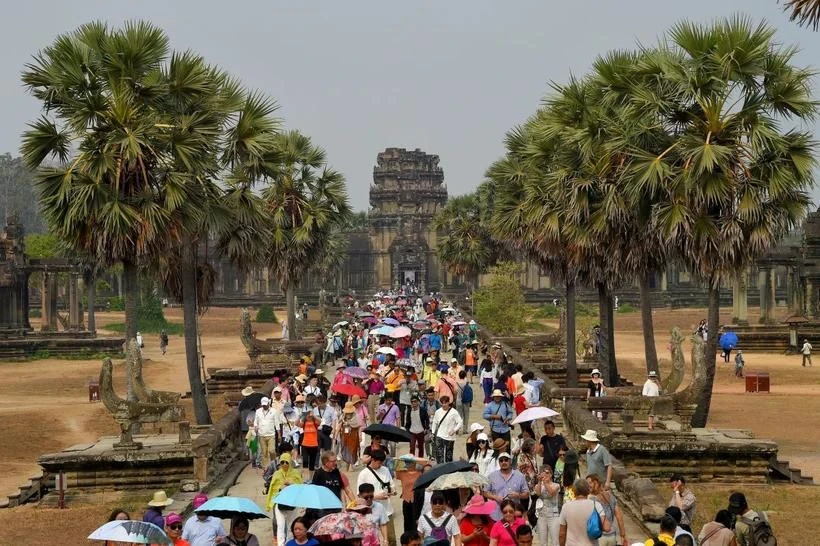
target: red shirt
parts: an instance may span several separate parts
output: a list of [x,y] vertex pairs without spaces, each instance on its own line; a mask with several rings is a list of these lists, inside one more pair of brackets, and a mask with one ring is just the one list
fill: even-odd
[[498,546],[517,546],[514,538],[517,528],[527,522],[522,518],[516,518],[509,526],[505,528],[503,520],[499,521],[494,524],[490,533],[490,537],[497,539]]
[[521,414],[526,408],[526,400],[523,394],[514,397],[513,402],[515,409],[517,415]]
[[[466,515],[460,522],[460,528],[462,539],[462,543],[466,546],[489,546],[490,539],[482,536],[466,541],[463,538],[475,532],[476,528],[471,521],[470,515]],[[488,520],[488,523],[484,524],[484,529],[488,536],[493,523],[493,520]]]

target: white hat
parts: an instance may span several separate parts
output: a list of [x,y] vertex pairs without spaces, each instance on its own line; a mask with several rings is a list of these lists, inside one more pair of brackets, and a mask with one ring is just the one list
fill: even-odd
[[472,432],[484,430],[485,426],[485,425],[475,422],[470,425],[470,430],[471,434]]
[[488,435],[487,434],[482,432],[483,433],[479,433],[476,437],[476,441],[489,441]]
[[503,452],[496,458],[499,460],[503,458],[512,459],[511,455],[507,452]]
[[458,363],[458,359],[456,358],[451,358],[451,363]]
[[260,402],[260,404],[264,406],[269,405],[270,405],[271,399],[267,397],[263,397]]
[[658,376],[656,371],[653,370],[648,372],[648,377],[656,377]]
[[251,386],[246,386],[241,392],[242,396],[246,397],[253,393],[254,391],[253,387]]
[[282,391],[282,390],[281,386],[276,386],[273,390],[272,392],[275,393],[281,393]]
[[590,375],[601,375],[601,373],[599,369],[596,368],[592,370]]
[[497,396],[502,397],[504,396],[503,392],[499,389],[494,389],[492,392],[491,397],[495,397]]
[[596,431],[591,429],[588,429],[582,436],[581,434],[581,438],[587,441],[594,442],[599,442],[598,436]]
[[474,325],[476,324],[475,320],[470,320],[469,323],[470,325]]
[[153,495],[152,500],[147,503],[149,506],[160,507],[167,506],[173,503],[175,501],[171,498],[168,498],[166,493],[163,489],[159,491],[156,491]]

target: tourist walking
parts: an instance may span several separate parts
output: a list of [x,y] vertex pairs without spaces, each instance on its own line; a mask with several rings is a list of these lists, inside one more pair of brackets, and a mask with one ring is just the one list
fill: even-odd
[[673,474],[670,479],[670,483],[673,491],[671,499],[668,506],[674,506],[682,511],[681,526],[686,530],[691,532],[691,526],[696,510],[696,498],[692,490],[686,487],[686,481],[684,476],[680,474]]
[[163,329],[160,334],[159,338],[160,342],[160,347],[162,355],[166,355],[167,350],[169,342],[169,337],[166,330]]
[[802,364],[805,368],[808,362],[808,366],[812,366],[812,362],[811,357],[812,346],[809,342],[808,339],[804,339],[803,345],[801,349],[802,357]]
[[[512,468],[512,458],[509,453],[505,452],[499,454],[498,458],[499,470],[490,473],[488,477],[489,483],[482,492],[485,497],[500,503],[506,499],[510,499],[520,503],[524,499],[529,497],[530,491],[525,476],[519,471]],[[496,509],[491,518],[496,521],[500,520],[502,514],[500,509]]]
[[[643,386],[642,393],[643,396],[652,397],[656,397],[660,396],[660,385],[657,372],[653,370],[648,372],[648,376]],[[653,409],[651,409],[648,418],[648,430],[654,430],[655,418]]]
[[353,402],[348,401],[345,406],[342,412],[342,419],[337,422],[335,438],[339,446],[339,453],[342,459],[347,465],[347,471],[350,471],[353,466],[357,464],[360,450],[360,432],[362,425],[359,419]]
[[542,464],[550,467],[553,472],[558,461],[561,448],[566,445],[566,441],[562,435],[555,432],[555,423],[551,420],[545,420],[544,425],[545,434],[541,436],[537,450],[537,454],[542,456]]
[[417,529],[425,539],[430,538],[433,542],[444,541],[448,541],[454,546],[461,546],[461,540],[459,524],[455,516],[445,510],[445,497],[441,492],[437,491],[431,495],[431,508],[429,512],[423,514],[419,519]]
[[391,497],[397,495],[390,470],[384,466],[386,455],[384,451],[380,450],[375,450],[371,454],[369,463],[359,472],[358,479],[357,488],[361,488],[363,484],[371,484],[374,489],[374,500],[384,508],[384,512],[390,520],[387,525],[388,544],[394,544],[395,538],[395,534],[393,527],[392,517],[394,512],[391,500]]
[[491,394],[491,401],[484,409],[483,416],[490,424],[490,437],[494,440],[498,438],[503,438],[509,443],[511,439],[510,436],[510,426],[513,416],[512,408],[507,400],[505,399],[504,394],[500,389],[494,389]]
[[553,474],[552,469],[549,465],[545,465],[539,474],[537,482],[533,490],[536,499],[535,514],[537,518],[537,531],[540,546],[559,546],[559,533],[560,525],[559,521],[560,509],[560,494],[561,486],[553,480]]
[[332,449],[332,434],[336,422],[338,418],[338,414],[334,408],[328,405],[325,396],[321,395],[316,399],[318,405],[313,411],[314,415],[319,422],[319,441],[320,449],[324,451]]
[[362,483],[358,488],[358,495],[357,504],[348,509],[354,511],[360,511],[379,531],[381,539],[381,544],[389,544],[388,531],[389,518],[385,511],[384,507],[380,503],[374,502],[375,490],[374,486],[369,483]]
[[490,546],[517,546],[516,531],[522,526],[526,525],[527,521],[520,517],[516,517],[516,512],[521,510],[520,504],[510,499],[504,499],[500,504],[501,517],[492,527],[490,533]]
[[155,491],[151,500],[147,503],[148,507],[144,513],[142,521],[154,524],[161,528],[164,528],[164,519],[162,513],[163,508],[170,505],[175,501],[171,498],[168,498],[165,490]]
[[[223,543],[226,536],[221,520],[217,517],[198,514],[194,513],[185,523],[182,530],[182,538],[188,541],[191,546],[210,546]],[[203,493],[199,493],[193,498],[192,505],[195,510],[207,502],[208,496]]]
[[705,524],[698,536],[697,543],[701,546],[737,546],[737,540],[732,529],[734,522],[734,517],[729,510],[723,509],[717,512],[713,521]]
[[598,541],[589,538],[587,532],[587,522],[593,510],[597,512],[600,518],[603,532],[610,532],[611,524],[607,518],[601,503],[588,498],[590,491],[586,479],[576,479],[573,484],[574,500],[565,503],[561,510],[559,518],[559,544],[564,544],[576,546],[596,546]]
[[467,435],[470,409],[473,399],[473,390],[467,379],[467,372],[461,369],[457,381],[457,390],[455,402],[455,406],[461,417],[462,421],[462,433]]
[[625,528],[622,511],[614,494],[610,491],[604,490],[601,478],[595,474],[591,474],[585,477],[590,488],[590,498],[599,502],[603,508],[607,518],[611,524],[611,529],[603,534],[598,540],[598,546],[616,546],[620,544],[628,545],[629,541],[625,534]]
[[490,464],[495,461],[493,449],[490,448],[488,436],[484,432],[477,434],[477,448],[472,454],[469,460],[469,462],[477,465],[479,474],[486,476],[489,474]]
[[588,474],[595,474],[605,479],[604,488],[609,491],[612,479],[612,457],[605,447],[601,445],[595,430],[588,429],[581,437],[587,444],[586,458]]
[[751,509],[748,505],[745,495],[740,492],[734,492],[729,497],[728,509],[735,517],[734,528],[734,532],[738,546],[752,546],[756,543],[752,541],[752,527],[758,525],[769,525],[768,520],[765,515]]
[[426,409],[421,406],[418,396],[412,396],[410,409],[405,416],[403,424],[405,429],[411,434],[410,449],[410,455],[416,453],[418,457],[424,457],[424,443],[426,431],[429,429],[430,421]]
[[491,359],[486,357],[481,361],[480,372],[480,380],[482,388],[484,392],[484,404],[488,403],[491,399],[492,388],[496,378],[496,369]]
[[735,376],[739,378],[743,378],[743,369],[745,365],[745,360],[742,353],[742,350],[738,350],[734,359],[735,365]]
[[260,402],[261,407],[256,410],[253,425],[258,441],[259,449],[261,453],[261,458],[262,468],[267,468],[271,460],[271,456],[275,454],[277,435],[281,433],[281,415],[278,411],[271,407],[271,399],[267,397],[263,397]]
[[319,423],[315,416],[312,412],[307,412],[304,416],[300,424],[301,428],[303,429],[300,449],[302,457],[302,471],[306,473],[306,477],[311,475],[308,473],[315,471],[319,456]]
[[436,463],[449,462],[453,461],[453,452],[455,439],[462,427],[462,419],[458,412],[452,407],[450,396],[442,395],[439,400],[442,406],[435,413],[431,424],[433,431],[434,440],[436,447],[436,454],[435,459]]
[[293,519],[298,513],[293,507],[287,506],[281,507],[273,504],[273,499],[278,495],[281,490],[290,485],[303,483],[302,476],[298,469],[294,467],[290,453],[282,453],[279,458],[279,467],[272,475],[266,496],[266,511],[273,512],[276,531],[277,543],[281,545],[288,539],[288,532]]
[[164,527],[165,532],[171,540],[174,546],[190,546],[190,543],[186,540],[182,538],[183,519],[180,515],[174,512],[169,512],[165,518]]

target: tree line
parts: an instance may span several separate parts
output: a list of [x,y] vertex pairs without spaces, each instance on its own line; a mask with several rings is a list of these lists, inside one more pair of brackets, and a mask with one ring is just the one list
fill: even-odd
[[681,21],[666,32],[657,46],[607,52],[596,59],[589,74],[553,84],[539,107],[525,123],[510,130],[505,137],[506,155],[489,166],[485,179],[474,194],[451,200],[435,220],[443,234],[438,255],[453,273],[473,278],[507,255],[529,258],[565,286],[567,314],[567,372],[569,385],[576,385],[575,338],[575,289],[580,285],[596,288],[599,296],[601,340],[600,367],[611,385],[618,381],[613,338],[612,290],[638,280],[647,369],[658,370],[648,280],[674,262],[707,286],[710,333],[706,347],[707,385],[701,394],[692,425],[705,426],[710,406],[718,338],[720,284],[751,264],[804,218],[809,208],[817,141],[800,126],[815,116],[817,107],[811,95],[812,70],[794,65],[797,48],[779,43],[771,26],[740,16],[707,24]]

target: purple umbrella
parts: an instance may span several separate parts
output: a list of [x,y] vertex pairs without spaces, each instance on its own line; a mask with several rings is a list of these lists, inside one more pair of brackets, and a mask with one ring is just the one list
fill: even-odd
[[386,318],[382,320],[383,323],[394,327],[399,326],[399,321],[393,318]]
[[358,378],[363,379],[368,377],[368,373],[366,370],[359,367],[348,367],[343,370],[344,374],[354,378]]

